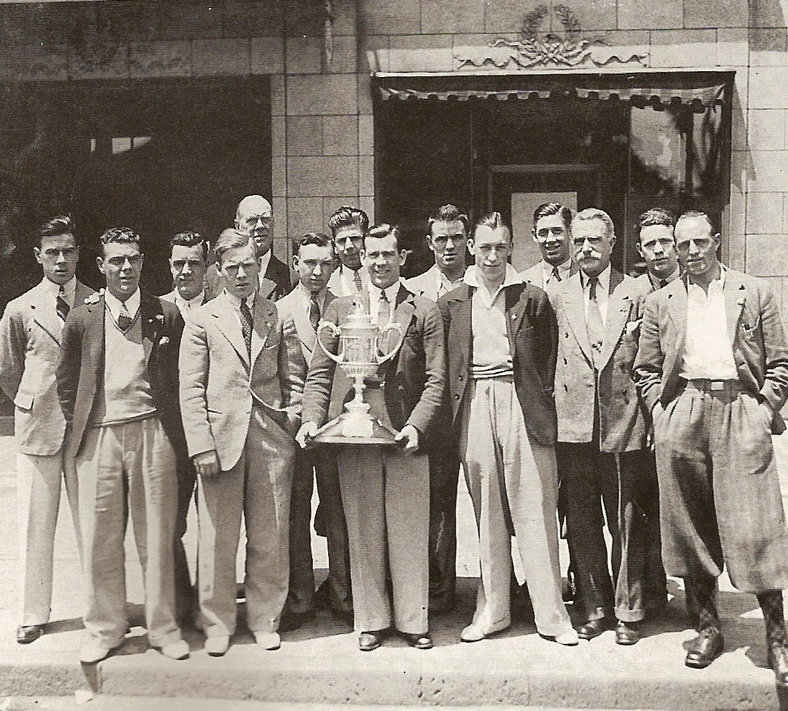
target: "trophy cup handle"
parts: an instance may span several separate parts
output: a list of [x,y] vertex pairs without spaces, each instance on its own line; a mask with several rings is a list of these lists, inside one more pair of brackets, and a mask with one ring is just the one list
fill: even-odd
[[396,345],[387,353],[379,357],[378,364],[384,363],[394,357],[401,345],[404,339],[404,335],[399,324],[395,322],[391,322],[379,330],[375,344],[379,343],[382,335],[389,331],[396,331],[398,335],[398,339]]
[[329,329],[334,337],[339,337],[341,332],[339,327],[333,323],[334,322],[322,320],[318,325],[316,332],[316,340],[323,352],[338,364],[342,364],[344,360],[344,351],[342,351],[336,355],[328,351],[324,345],[320,337],[321,331],[327,328]]

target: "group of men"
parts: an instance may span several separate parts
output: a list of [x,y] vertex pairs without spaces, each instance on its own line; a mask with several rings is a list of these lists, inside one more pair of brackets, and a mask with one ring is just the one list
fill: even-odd
[[[159,299],[138,289],[143,259],[139,235],[124,227],[105,231],[97,261],[106,288],[95,294],[74,278],[79,250],[69,218],[57,217],[41,228],[35,254],[44,272],[42,283],[9,304],[0,324],[0,384],[15,404],[24,582],[19,643],[34,642],[50,617],[53,539],[62,480],[66,485],[81,548],[86,593],[84,662],[98,662],[121,644],[126,633],[123,539],[129,511],[144,573],[149,643],[174,659],[189,655],[179,628],[190,619],[204,632],[208,655],[223,656],[237,627],[235,562],[242,518],[246,527],[245,595],[248,627],[265,650],[280,646],[279,630],[298,627],[322,604],[355,625],[360,650],[373,651],[394,631],[415,648],[430,649],[429,617],[455,606],[456,502],[461,462],[477,522],[481,571],[474,616],[459,638],[474,643],[511,625],[511,593],[529,597],[540,636],[571,646],[614,627],[616,643],[630,646],[641,638],[640,622],[667,602],[665,573],[684,578],[688,610],[699,633],[687,652],[685,664],[702,669],[723,652],[723,637],[715,602],[716,580],[725,565],[736,588],[757,594],[765,618],[769,661],[780,684],[788,684],[788,655],[781,592],[788,584],[788,541],[770,435],[785,428],[779,413],[788,395],[788,349],[775,299],[761,283],[718,262],[720,237],[707,213],[691,210],[677,218],[657,207],[639,217],[637,247],[648,269],[640,278],[627,277],[610,266],[616,228],[604,210],[545,203],[534,214],[532,235],[543,259],[520,275],[511,265],[512,234],[496,212],[472,224],[454,205],[443,205],[427,222],[426,242],[435,264],[413,280],[400,278],[406,255],[396,226],[373,225],[359,208],[342,207],[328,219],[329,232],[309,232],[293,244],[292,270],[299,279],[291,290],[290,269],[272,255],[272,207],[262,196],[247,196],[238,206],[234,226],[219,234],[210,267],[207,241],[194,232],[180,233],[171,239],[172,292]],[[319,428],[341,411],[352,385],[328,353],[338,350],[338,328],[317,330],[321,321],[340,327],[360,303],[381,327],[396,323],[403,336],[395,354],[364,382],[372,416],[395,432],[393,445],[315,444]],[[311,552],[311,500],[315,481],[320,501],[313,526],[328,539],[329,577],[316,591]],[[559,524],[567,530],[577,626],[572,626],[563,599],[558,550]],[[199,533],[196,587],[191,582],[182,541],[195,488]],[[517,589],[511,556],[511,536],[516,538],[525,585]]]

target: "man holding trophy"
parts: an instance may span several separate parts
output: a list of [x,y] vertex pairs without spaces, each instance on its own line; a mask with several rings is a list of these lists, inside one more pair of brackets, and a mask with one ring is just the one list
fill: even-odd
[[[366,236],[364,263],[371,280],[365,292],[337,299],[329,304],[318,332],[318,340],[305,385],[302,425],[296,438],[303,448],[312,440],[336,444],[340,486],[347,521],[356,630],[360,633],[359,648],[364,652],[377,648],[392,626],[412,646],[424,650],[433,647],[428,628],[428,576],[429,468],[424,446],[443,401],[445,373],[442,319],[435,304],[408,291],[400,282],[400,269],[406,257],[398,242],[398,228],[383,224],[373,227]],[[325,425],[337,363],[354,382],[355,396],[339,419]],[[350,395],[335,388],[332,396],[350,400]],[[392,598],[386,590],[387,571],[391,578]]]

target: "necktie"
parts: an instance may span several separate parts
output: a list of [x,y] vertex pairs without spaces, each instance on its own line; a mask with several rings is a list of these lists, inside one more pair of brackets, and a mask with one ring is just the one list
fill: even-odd
[[310,301],[309,308],[309,319],[312,327],[315,331],[318,326],[320,318],[320,307],[318,301],[318,294],[313,294]]
[[388,324],[390,319],[390,303],[386,294],[385,290],[381,290],[378,305],[377,323],[379,328],[382,328]]
[[67,316],[70,310],[68,303],[65,298],[64,288],[61,284],[59,291],[56,302],[56,308],[57,314],[61,321],[65,322]]
[[662,288],[668,284],[668,283],[667,279],[660,279],[659,282],[659,288]]
[[361,292],[363,288],[363,284],[360,272],[360,270],[355,270],[353,278],[353,282],[357,292]]
[[128,331],[132,324],[133,320],[128,311],[125,303],[121,303],[122,310],[118,317],[117,322],[118,326],[124,333]]
[[597,366],[601,353],[604,334],[604,326],[597,298],[597,289],[599,285],[599,281],[597,277],[591,277],[589,280],[589,302],[586,321],[588,335],[592,351],[592,357],[595,367]]
[[562,281],[562,277],[560,275],[559,270],[557,266],[553,266],[552,271],[551,278],[557,282],[561,282]]
[[240,309],[242,333],[244,338],[248,355],[251,356],[251,347],[253,324],[253,317],[250,309],[247,303],[247,298],[241,299]]

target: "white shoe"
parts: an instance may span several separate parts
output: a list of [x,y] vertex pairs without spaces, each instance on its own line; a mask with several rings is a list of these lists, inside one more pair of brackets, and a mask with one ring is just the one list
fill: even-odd
[[159,648],[162,655],[175,660],[180,660],[187,659],[190,654],[190,649],[188,643],[183,640],[178,640],[178,641],[167,644]]
[[476,642],[484,639],[490,635],[507,629],[511,623],[507,623],[485,632],[480,626],[475,623],[472,623],[463,629],[460,635],[460,640],[464,642]]
[[81,647],[79,658],[81,663],[88,664],[94,664],[105,659],[113,651],[120,645],[113,647],[109,647],[95,640],[91,640]]
[[204,646],[206,653],[210,656],[223,656],[228,651],[230,638],[225,635],[223,636],[215,636],[206,638]]
[[257,645],[267,650],[277,650],[281,645],[281,640],[278,632],[255,632],[254,635]]
[[566,646],[575,646],[579,644],[579,639],[577,633],[573,628],[569,630],[555,635],[553,638],[556,643]]

